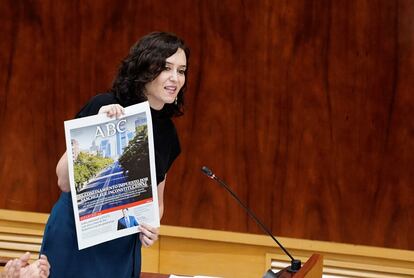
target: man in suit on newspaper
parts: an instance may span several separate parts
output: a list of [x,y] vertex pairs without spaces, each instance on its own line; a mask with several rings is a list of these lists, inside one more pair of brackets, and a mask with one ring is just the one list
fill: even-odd
[[123,217],[118,220],[118,225],[117,230],[119,230],[139,225],[135,217],[129,215],[128,208],[124,208],[123,210],[122,208]]

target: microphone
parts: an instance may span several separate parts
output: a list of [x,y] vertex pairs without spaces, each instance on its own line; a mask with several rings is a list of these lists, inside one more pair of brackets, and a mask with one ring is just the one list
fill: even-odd
[[[210,178],[217,182],[227,190],[238,203],[248,214],[264,232],[270,236],[291,260],[291,266],[286,269],[290,272],[297,272],[301,267],[301,261],[293,258],[293,257],[284,247],[272,234],[270,230],[264,225],[254,213],[254,212],[247,207],[239,198],[227,184],[219,178],[207,167],[203,166],[201,169],[202,172]],[[269,277],[277,277],[279,276],[274,276],[274,272],[269,269],[263,278]]]

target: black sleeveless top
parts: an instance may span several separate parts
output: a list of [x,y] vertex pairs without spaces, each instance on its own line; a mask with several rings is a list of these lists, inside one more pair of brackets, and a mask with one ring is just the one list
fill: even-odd
[[[157,180],[157,184],[163,181],[167,172],[176,158],[177,158],[181,151],[178,136],[174,125],[171,119],[162,115],[161,111],[158,111],[151,108],[151,114],[152,118],[155,156],[156,172]],[[120,104],[120,102],[113,93],[102,93],[104,94],[99,94],[91,98],[89,102],[77,113],[76,118],[86,117],[87,116],[96,115],[101,107],[110,104]]]

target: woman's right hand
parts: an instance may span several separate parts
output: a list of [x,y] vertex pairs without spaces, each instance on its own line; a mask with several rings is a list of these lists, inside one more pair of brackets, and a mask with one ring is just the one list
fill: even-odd
[[124,109],[121,105],[117,104],[109,104],[111,105],[106,105],[101,107],[98,112],[98,114],[104,113],[109,117],[111,118],[115,116],[117,118],[119,118],[125,114]]

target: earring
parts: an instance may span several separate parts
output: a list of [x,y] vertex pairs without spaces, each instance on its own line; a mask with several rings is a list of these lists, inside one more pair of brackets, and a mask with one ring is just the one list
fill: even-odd
[[176,97],[174,101],[174,104],[177,105],[178,105],[178,97]]

